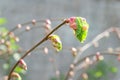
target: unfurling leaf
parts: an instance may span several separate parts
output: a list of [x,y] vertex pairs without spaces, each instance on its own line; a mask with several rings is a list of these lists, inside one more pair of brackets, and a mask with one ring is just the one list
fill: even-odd
[[60,51],[62,48],[62,43],[58,35],[50,35],[48,39],[52,41],[53,47],[57,50],[55,51]]
[[27,65],[23,59],[22,58],[19,62],[19,67],[20,67],[25,70],[27,70]]
[[88,33],[89,25],[86,21],[87,20],[81,17],[71,17],[69,20],[69,24],[70,26],[74,31],[76,38],[82,43],[85,41]]
[[23,69],[21,67],[17,66],[14,71],[21,74],[26,74],[26,71]]
[[14,71],[11,75],[12,80],[22,80],[21,76],[17,73],[15,72]]

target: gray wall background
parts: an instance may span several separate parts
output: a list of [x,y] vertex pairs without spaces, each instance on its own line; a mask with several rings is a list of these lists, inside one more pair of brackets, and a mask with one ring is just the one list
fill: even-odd
[[[73,34],[71,29],[68,28],[70,27],[63,28],[63,27],[56,33],[59,34],[62,39],[63,43],[63,46],[72,46],[76,47],[78,46],[82,46],[91,40],[98,34],[110,27],[117,26],[115,27],[120,27],[120,0],[0,0],[0,17],[4,17],[7,18],[8,22],[6,26],[9,30],[19,23],[23,23],[31,20],[34,19],[59,18],[67,18],[73,16],[80,16],[85,17],[90,25],[90,29],[88,37],[85,43],[84,44],[80,44],[75,38]],[[28,66],[28,70],[26,76],[27,76],[27,80],[49,80],[51,76],[53,76],[55,75],[55,71],[52,64],[48,61],[49,56],[53,57],[56,59],[57,63],[56,63],[60,72],[65,73],[68,69],[70,63],[72,62],[73,58],[70,53],[70,51],[64,49],[63,51],[62,51],[57,55],[54,54],[54,51],[50,51],[50,54],[46,56],[46,55],[40,53],[44,53],[41,51],[33,51],[31,56],[26,57],[25,60],[27,62]],[[38,30],[33,30],[25,34],[20,36],[21,41],[19,42],[20,46],[26,50],[28,49],[36,43],[43,37],[41,34],[41,29],[36,29]],[[107,49],[108,45],[110,47],[116,47],[120,45],[120,41],[117,39],[114,38],[104,39],[99,43],[102,43],[99,48],[95,49],[92,47],[86,51],[83,55],[84,57],[88,53],[103,50]],[[119,75],[119,74],[114,77],[114,79],[115,80],[120,80]],[[53,27],[54,27],[61,22],[55,22],[54,24],[53,22]],[[0,70],[0,76],[2,76],[2,70]],[[117,66],[120,67],[120,64],[116,63]],[[44,43],[46,45],[47,43],[48,42]],[[111,79],[112,80],[113,80],[113,78]]]

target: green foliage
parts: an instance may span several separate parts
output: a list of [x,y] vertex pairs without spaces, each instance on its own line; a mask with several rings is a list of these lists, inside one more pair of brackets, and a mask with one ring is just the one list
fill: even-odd
[[96,71],[94,75],[96,78],[100,78],[102,75],[103,77],[103,75],[102,71]]
[[14,36],[8,35],[8,31],[9,32],[5,27],[0,27],[0,34],[1,32],[0,39],[1,41],[5,41],[1,43],[3,44],[0,44],[0,47],[2,47],[2,49],[7,51],[8,49],[12,51],[13,52],[18,50],[19,48],[18,44],[16,43],[15,38]]
[[107,75],[115,73],[117,73],[117,68],[113,66],[112,67],[109,63],[108,65],[105,61],[99,61],[94,67],[88,68],[87,72],[89,80],[102,80],[100,79],[105,80],[107,79]]
[[71,17],[69,20],[70,27],[72,28],[74,32],[77,39],[82,43],[85,41],[88,33],[89,25],[86,20],[85,18],[79,17]]
[[5,18],[0,18],[0,25],[4,25],[7,21]]
[[89,26],[85,19],[81,18],[82,17],[77,17],[76,19],[76,23],[77,27],[75,31],[75,34],[78,40],[83,43],[86,39],[88,31]]
[[117,68],[113,66],[114,67],[110,67],[110,71],[113,73],[115,73],[119,70]]
[[[20,53],[17,52],[19,48],[19,46],[16,41],[15,38],[16,36],[13,34],[8,34],[9,30],[3,26],[6,22],[7,22],[5,18],[0,18],[0,41],[1,41],[0,45],[0,49],[1,51],[0,56],[4,58],[1,59],[3,59],[5,63],[2,65],[6,76],[6,73],[7,75],[10,69],[11,69],[10,66],[13,66],[14,62],[18,61],[19,60],[21,56]],[[15,71],[16,73],[25,74],[25,70],[19,67],[16,67]],[[14,80],[23,80],[21,79],[23,78],[19,77]]]

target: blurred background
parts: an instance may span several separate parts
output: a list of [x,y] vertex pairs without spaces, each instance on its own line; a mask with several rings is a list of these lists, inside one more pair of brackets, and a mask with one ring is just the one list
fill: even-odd
[[[0,3],[0,17],[3,17],[7,19],[7,24],[4,26],[10,30],[16,26],[17,24],[22,23],[33,20],[34,19],[38,20],[39,19],[55,19],[68,18],[74,16],[78,16],[85,17],[90,26],[88,35],[87,39],[84,44],[83,42],[82,45],[74,36],[73,32],[67,25],[59,29],[56,33],[60,36],[63,43],[63,51],[60,51],[56,56],[54,49],[49,51],[49,55],[42,54],[45,53],[41,50],[33,51],[31,55],[25,58],[25,60],[28,66],[28,70],[26,75],[25,78],[27,80],[49,80],[53,77],[55,76],[55,71],[56,71],[55,67],[56,66],[57,70],[61,71],[59,72],[65,74],[68,70],[70,63],[72,63],[74,58],[66,47],[68,48],[71,47],[82,47],[82,46],[90,41],[96,36],[105,30],[111,27],[120,27],[120,0],[1,0]],[[19,36],[20,40],[19,44],[24,50],[28,50],[29,49],[43,37],[44,32],[42,28],[37,28],[23,34]],[[92,47],[83,53],[85,54],[81,55],[84,56],[91,53],[95,53],[97,51],[103,51],[109,48],[115,48],[120,46],[120,40],[116,39],[116,35],[112,34],[112,37],[103,39],[100,42],[100,47],[96,48]],[[107,62],[113,64],[118,67],[118,69],[120,68],[120,64],[115,58],[110,56],[107,60]],[[117,73],[117,74],[111,77],[107,80],[120,80],[120,71],[119,69]],[[4,70],[2,69],[2,65],[3,63],[1,59],[0,62],[0,77],[2,78],[4,74]],[[52,22],[52,27],[54,27],[61,23],[61,21],[56,21]],[[57,61],[55,61],[55,66],[54,65],[49,60],[53,58]],[[46,46],[50,42],[45,42],[42,46]],[[100,80],[104,80],[106,79],[102,79]]]

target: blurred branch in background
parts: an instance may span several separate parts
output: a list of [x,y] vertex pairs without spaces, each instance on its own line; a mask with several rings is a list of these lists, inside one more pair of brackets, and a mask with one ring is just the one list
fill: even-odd
[[[93,40],[89,42],[85,45],[77,50],[78,52],[77,56],[75,58],[73,64],[70,65],[73,65],[75,67],[79,64],[80,61],[81,63],[81,59],[80,56],[82,53],[93,45],[93,46],[98,47],[99,45],[98,41],[105,37],[109,37],[111,32],[113,32],[117,34],[119,40],[120,38],[120,29],[115,27],[111,27],[113,28],[110,28],[106,30],[100,34],[96,36]],[[68,80],[71,75],[71,73],[72,71],[74,74],[74,70],[75,68],[71,67],[70,68],[65,79],[66,80]],[[97,53],[96,57],[100,56],[100,54],[98,55]],[[108,52],[111,53],[111,50]],[[117,54],[113,54],[111,55],[115,55]],[[116,52],[119,53],[119,51]],[[118,53],[117,56],[119,56]],[[110,55],[112,54],[107,54]],[[92,54],[92,56],[93,56],[93,55]]]
[[[66,76],[59,71],[56,64],[57,62],[54,58],[50,58],[50,63],[51,61],[55,69],[56,77],[54,77],[50,80],[64,80],[65,77],[65,80],[71,79],[75,76],[73,75],[79,75],[75,73],[82,69],[86,69],[87,67],[88,71],[83,73],[82,73],[78,79],[79,80],[82,78],[84,79],[82,80],[94,80],[99,78],[103,76],[103,75],[107,75],[107,72],[110,71],[114,73],[114,72],[116,73],[117,72],[117,68],[114,66],[109,66],[109,68],[107,63],[102,60],[104,60],[104,56],[107,55],[115,56],[120,60],[120,47],[119,45],[117,49],[109,49],[105,51],[103,50],[104,51],[94,52],[97,54],[94,54],[88,55],[82,58],[80,57],[82,53],[92,46],[97,47],[99,46],[99,42],[98,41],[105,37],[109,37],[110,35],[110,33],[116,33],[119,39],[120,39],[120,29],[115,27],[113,27],[106,30],[98,35],[91,41],[86,44],[82,47],[76,47],[78,48],[72,47],[72,46],[68,48],[66,45],[65,50],[70,50],[74,58],[74,62],[70,65],[70,68]],[[20,48],[18,44],[16,43],[20,41],[19,36],[26,33],[23,32],[27,32],[31,30],[36,29],[39,27],[43,26],[43,28],[45,31],[45,35],[47,35],[51,30],[52,29],[51,24],[51,20],[48,19],[44,20],[38,20],[33,19],[32,21],[24,23],[25,24],[19,24],[14,28],[9,31],[4,27],[0,27],[0,47],[1,49],[0,54],[0,58],[1,60],[5,60],[5,64],[3,64],[4,69],[6,70],[6,74],[4,75],[7,75],[11,67],[10,66],[15,63],[14,62],[19,60],[20,58],[21,53],[23,53],[27,51],[25,50]],[[34,49],[36,50],[40,50],[44,51],[45,54],[48,54],[52,47],[44,46],[39,49],[39,48]],[[15,72],[25,74],[25,70],[24,70],[19,67],[18,66],[15,70]],[[88,67],[93,65],[94,64],[98,65],[95,70],[96,71],[90,71],[93,69],[88,69],[91,67]],[[16,31],[17,38],[14,33],[16,30],[23,29],[21,28],[25,29],[18,33]],[[104,66],[105,69],[110,68],[104,74],[103,70],[104,71],[102,67]],[[3,26],[2,22],[5,24],[4,18],[3,20],[4,21],[0,21]],[[40,26],[36,27],[34,27],[38,24]],[[54,20],[56,21],[58,19],[53,19],[54,22]],[[31,24],[32,24],[32,27],[28,25]],[[62,21],[65,19],[59,19]],[[91,74],[95,75],[92,77],[91,77],[92,75]],[[95,78],[95,79],[93,78],[94,76]],[[7,80],[6,78],[5,80]],[[100,68],[97,68],[98,67]]]

